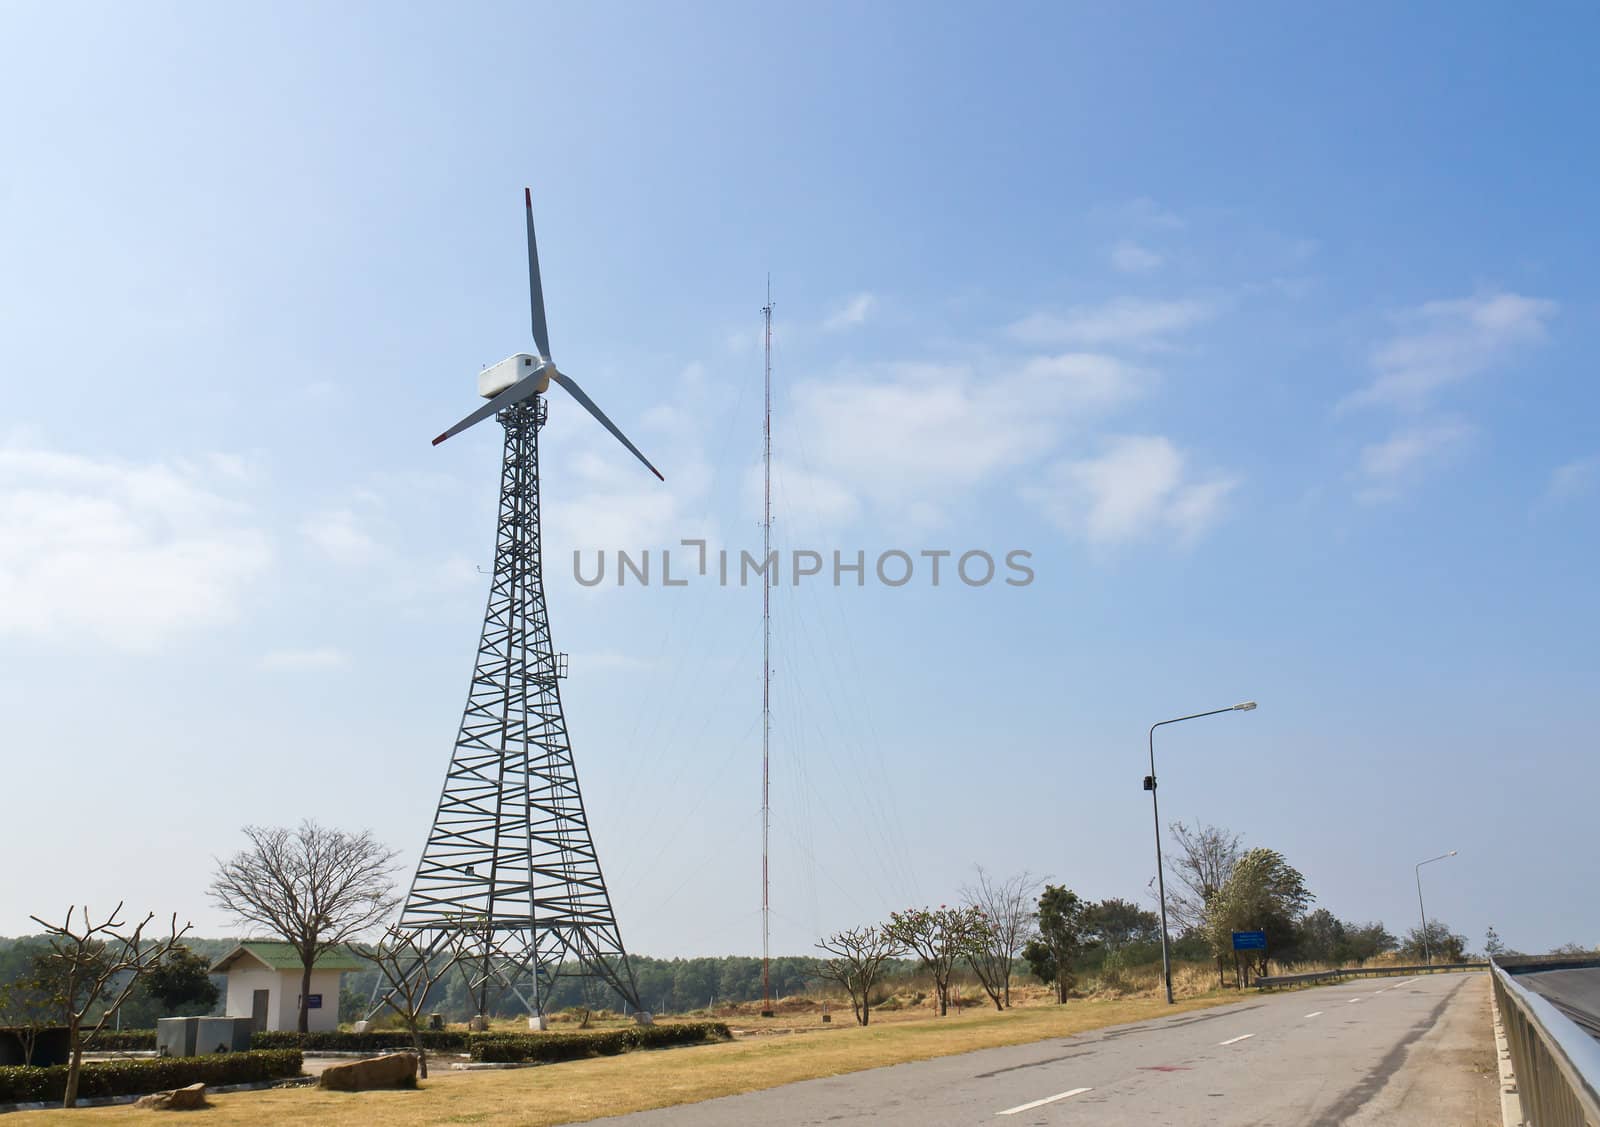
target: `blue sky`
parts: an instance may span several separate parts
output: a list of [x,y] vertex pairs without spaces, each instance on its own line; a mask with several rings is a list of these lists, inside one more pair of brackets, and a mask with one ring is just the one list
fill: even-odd
[[1153,873],[1143,734],[1153,720],[1257,698],[1261,709],[1163,730],[1158,747],[1165,816],[1218,823],[1286,853],[1331,911],[1404,929],[1415,922],[1414,862],[1454,847],[1461,855],[1427,870],[1428,908],[1480,946],[1487,924],[1523,950],[1600,938],[1591,840],[1598,514],[1593,89],[1583,78],[1597,19],[1585,7],[1346,6],[1337,10],[903,6],[739,6],[373,8],[10,5],[0,17],[7,127],[0,180],[0,723],[12,854],[0,897],[0,934],[75,901],[177,911],[210,935],[227,929],[202,890],[243,823],[368,826],[415,863],[460,715],[491,561],[498,438],[487,425],[433,450],[426,440],[473,407],[477,368],[528,346],[520,189],[533,186],[553,352],[668,476],[662,487],[566,399],[554,400],[544,442],[549,596],[575,750],[626,941],[652,955],[759,950],[759,589],[579,587],[571,552],[759,543],[760,318],[767,272],[775,294],[775,539],[780,549],[1032,552],[1032,585],[785,586],[774,597],[774,949],[803,953],[822,932],[956,896],[974,868],[1048,874],[1087,895],[1140,897]]

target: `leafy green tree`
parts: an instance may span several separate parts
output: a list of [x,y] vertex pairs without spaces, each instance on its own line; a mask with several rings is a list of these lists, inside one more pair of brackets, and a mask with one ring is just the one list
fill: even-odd
[[38,955],[49,953],[49,945],[41,936],[28,936],[11,939],[0,938],[0,985],[31,977],[36,971]]
[[1034,974],[1042,980],[1055,985],[1058,1003],[1065,1003],[1074,980],[1072,970],[1074,962],[1085,942],[1090,905],[1069,889],[1061,886],[1047,885],[1039,899],[1037,919],[1038,935],[1027,942],[1022,953]]
[[44,962],[46,955],[35,955],[27,969],[0,987],[0,1027],[9,1031],[22,1049],[22,1064],[31,1065],[38,1036],[44,1029],[60,1023],[65,1007],[58,978]]
[[1294,948],[1298,959],[1310,962],[1339,963],[1347,940],[1345,924],[1326,909],[1320,908],[1305,915],[1297,924]]
[[370,1001],[370,992],[365,993],[346,982],[341,982],[339,994],[338,1013],[340,1023],[359,1021],[364,1018]]
[[892,913],[885,930],[901,947],[917,955],[934,980],[939,1016],[945,1016],[948,1011],[951,979],[957,962],[972,955],[984,937],[984,916],[972,906],[950,907],[942,904],[937,910],[922,908]]
[[1338,958],[1339,964],[1360,966],[1379,955],[1396,949],[1398,945],[1396,938],[1379,922],[1360,924],[1347,921],[1344,925],[1344,939]]
[[1266,974],[1268,957],[1292,951],[1296,921],[1314,897],[1306,887],[1304,877],[1275,850],[1257,847],[1241,856],[1224,884],[1207,905],[1204,927],[1212,952],[1221,961],[1232,948],[1232,931],[1259,930],[1267,932],[1268,949],[1253,955],[1256,974]]
[[200,1013],[208,1012],[219,1000],[221,993],[209,974],[210,961],[198,955],[183,945],[172,950],[166,958],[141,979],[140,988],[175,1016],[190,1016],[184,1010]]
[[123,1011],[123,1025],[143,1028],[152,1026],[159,1017],[205,1015],[212,1012],[221,998],[221,992],[209,973],[210,961],[184,945],[172,950],[167,958],[141,978]]
[[1410,929],[1401,944],[1400,951],[1405,958],[1418,962],[1440,962],[1451,963],[1465,961],[1465,935],[1453,933],[1446,924],[1438,920],[1429,920],[1425,931],[1419,926]]
[[1087,906],[1085,925],[1089,937],[1103,945],[1108,952],[1116,952],[1131,944],[1152,943],[1159,942],[1159,917],[1155,912],[1144,909],[1132,902],[1118,898],[1110,898]]

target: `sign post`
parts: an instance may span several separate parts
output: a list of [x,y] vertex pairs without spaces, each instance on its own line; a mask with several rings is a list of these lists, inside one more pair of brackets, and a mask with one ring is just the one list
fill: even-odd
[[[1265,930],[1253,930],[1249,931],[1232,931],[1232,945],[1235,952],[1236,964],[1238,970],[1238,952],[1265,952],[1267,948],[1266,935]],[[1247,984],[1248,974],[1248,959],[1240,981],[1241,990]]]

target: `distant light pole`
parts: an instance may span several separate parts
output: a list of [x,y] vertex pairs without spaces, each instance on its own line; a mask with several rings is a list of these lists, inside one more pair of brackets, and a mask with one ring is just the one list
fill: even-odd
[[1153,738],[1155,729],[1170,724],[1219,714],[1231,711],[1253,711],[1257,706],[1256,701],[1247,701],[1229,707],[1180,717],[1159,722],[1151,726],[1149,733],[1150,774],[1144,778],[1144,789],[1151,793],[1155,828],[1157,869],[1161,919],[1161,938],[1163,974],[1167,1003],[1174,1004],[1170,961],[1166,902],[1164,890],[1164,878],[1161,845],[1161,828],[1156,791],[1156,779]]
[[1415,867],[1415,871],[1419,903],[1419,913],[1421,917],[1421,935],[1424,947],[1425,965],[1431,965],[1431,950],[1428,940],[1427,925],[1420,879],[1420,869],[1424,865],[1456,856],[1457,850],[1452,850],[1444,854],[1419,862]]

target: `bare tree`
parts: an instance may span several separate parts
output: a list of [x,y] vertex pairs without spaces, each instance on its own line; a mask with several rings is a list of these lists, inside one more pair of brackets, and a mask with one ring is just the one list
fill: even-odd
[[821,964],[818,972],[821,977],[839,984],[848,992],[856,1020],[860,1026],[868,1026],[870,1014],[870,993],[884,961],[902,953],[904,949],[888,928],[871,925],[833,934],[815,945],[831,957]]
[[367,830],[353,835],[306,820],[296,829],[247,826],[243,831],[252,845],[220,865],[210,891],[216,904],[245,922],[264,926],[293,946],[303,964],[297,1029],[308,1031],[308,1007],[313,966],[322,954],[343,944],[376,925],[399,904],[393,893],[394,852],[376,841]]
[[1170,838],[1177,848],[1169,850],[1166,859],[1167,874],[1172,887],[1169,891],[1167,903],[1169,914],[1179,930],[1204,929],[1207,919],[1207,904],[1223,889],[1242,855],[1241,835],[1217,826],[1197,823],[1192,829],[1180,821],[1170,824]]
[[[44,956],[69,1032],[70,1056],[63,1106],[70,1109],[76,1105],[83,1051],[132,994],[140,979],[157,967],[176,946],[191,925],[178,929],[174,914],[167,939],[145,940],[144,930],[155,917],[151,912],[130,932],[120,918],[121,902],[100,924],[93,923],[87,905],[82,910],[81,922],[74,931],[74,909],[69,907],[65,922],[53,925],[37,916],[30,917],[44,928],[51,951]],[[98,1017],[91,1021],[90,1015],[98,1008]]]
[[984,919],[977,909],[967,906],[953,908],[942,905],[936,910],[922,908],[893,913],[885,929],[901,946],[918,955],[934,979],[939,1016],[945,1016],[948,1011],[950,988],[954,967],[958,961],[970,955],[986,930]]
[[1033,933],[1034,899],[1040,882],[1025,871],[1003,881],[993,880],[979,865],[976,885],[962,888],[962,895],[967,905],[981,913],[984,923],[976,944],[968,956],[968,961],[984,989],[999,1010],[1009,1007],[1011,978],[1014,965]]
[[389,926],[376,947],[369,948],[355,944],[348,945],[352,953],[373,963],[389,986],[382,1001],[398,1015],[411,1035],[418,1060],[420,1079],[427,1080],[427,1057],[421,1033],[422,1016],[432,991],[462,960],[466,952],[458,938],[446,940],[447,945],[443,951],[430,951],[418,943],[417,933]]

